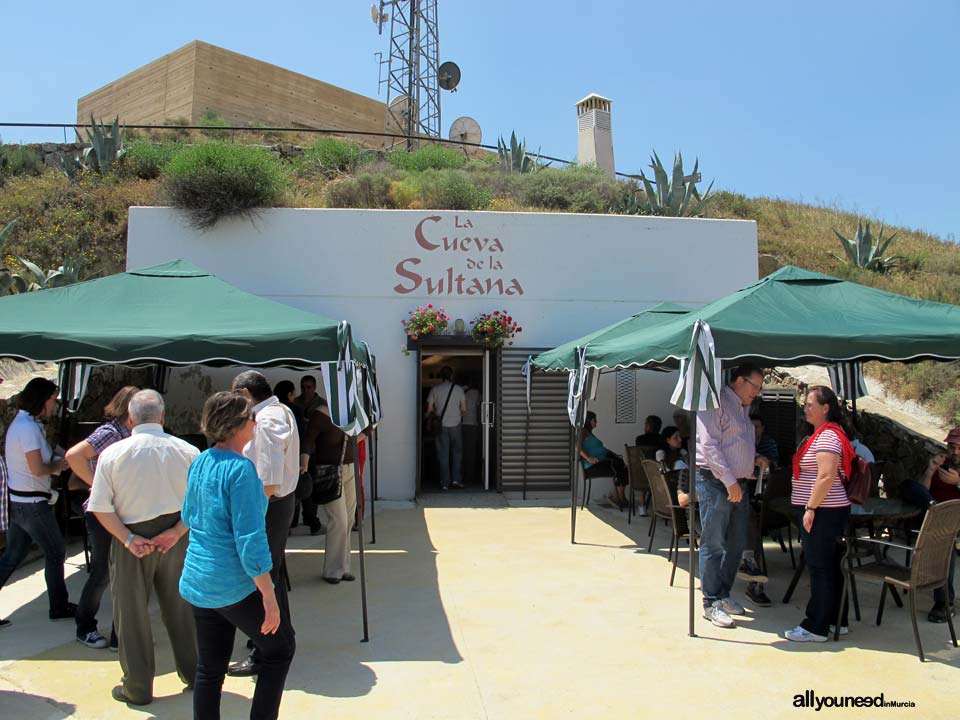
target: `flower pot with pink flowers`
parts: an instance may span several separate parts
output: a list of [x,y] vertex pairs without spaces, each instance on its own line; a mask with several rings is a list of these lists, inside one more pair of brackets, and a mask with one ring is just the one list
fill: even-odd
[[491,313],[483,313],[475,318],[472,332],[474,340],[488,348],[494,349],[513,344],[513,338],[523,330],[506,310],[496,310]]
[[447,328],[450,318],[442,307],[436,308],[431,304],[419,306],[410,312],[408,319],[402,321],[403,326],[406,334],[411,341],[417,341],[425,337],[442,334]]

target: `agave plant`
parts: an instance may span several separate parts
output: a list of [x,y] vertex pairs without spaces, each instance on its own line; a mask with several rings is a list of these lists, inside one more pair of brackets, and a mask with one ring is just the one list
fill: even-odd
[[709,198],[712,182],[702,197],[695,184],[699,181],[698,158],[690,175],[684,173],[681,152],[676,152],[672,176],[668,176],[667,171],[654,150],[650,166],[654,173],[652,182],[641,170],[640,177],[643,184],[647,212],[654,215],[677,217],[688,217],[701,215]]
[[[11,294],[14,284],[13,275],[8,268],[4,266],[0,266],[0,295]],[[0,232],[0,250],[1,252],[6,240],[11,233],[18,220],[14,219],[6,224]]]
[[622,195],[609,209],[610,214],[639,215],[649,214],[648,205],[643,195],[643,191],[632,184],[623,190]]
[[83,163],[79,157],[69,152],[64,152],[60,157],[60,169],[66,177],[72,179],[76,177],[83,168]]
[[[528,173],[536,170],[538,165],[533,156],[527,154],[525,139],[521,142],[517,141],[516,134],[512,131],[509,148],[501,136],[498,140],[498,154],[502,169],[507,172]],[[536,160],[540,159],[537,153]]]
[[117,116],[111,128],[96,122],[91,113],[91,127],[86,130],[87,138],[91,145],[84,153],[84,162],[86,166],[100,173],[109,172],[114,164],[124,153],[122,136],[123,132],[119,125],[119,116]]
[[834,232],[840,241],[847,258],[834,254],[837,259],[846,260],[860,268],[874,271],[883,274],[898,266],[901,256],[883,256],[897,234],[895,232],[884,239],[883,232],[882,224],[875,244],[869,221],[863,224],[859,219],[856,234],[852,240],[847,239],[834,228]]

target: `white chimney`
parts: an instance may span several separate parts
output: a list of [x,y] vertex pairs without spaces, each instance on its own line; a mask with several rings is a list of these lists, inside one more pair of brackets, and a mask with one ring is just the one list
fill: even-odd
[[611,177],[615,177],[615,168],[612,141],[611,100],[592,93],[576,104],[578,119],[578,164],[594,164]]

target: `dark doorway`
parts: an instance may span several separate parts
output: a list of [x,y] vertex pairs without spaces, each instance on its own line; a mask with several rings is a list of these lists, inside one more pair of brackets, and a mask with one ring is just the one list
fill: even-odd
[[[443,368],[448,367],[453,371],[453,382],[464,390],[466,410],[462,417],[459,431],[461,439],[460,456],[461,479],[465,491],[481,491],[495,486],[489,478],[491,455],[488,439],[490,434],[484,431],[484,420],[491,414],[482,412],[491,392],[488,352],[475,346],[461,347],[428,347],[420,347],[418,369],[418,417],[421,418],[418,453],[418,493],[440,492],[441,488],[437,438],[426,431],[424,421],[431,390],[442,382],[441,375]],[[448,461],[452,476],[455,449],[451,448]],[[435,411],[439,416],[444,398],[439,398]]]

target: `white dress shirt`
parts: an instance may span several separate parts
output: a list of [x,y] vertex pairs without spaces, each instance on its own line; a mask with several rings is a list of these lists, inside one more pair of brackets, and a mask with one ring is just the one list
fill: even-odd
[[[39,450],[42,462],[51,463],[52,452],[45,435],[43,425],[25,410],[19,410],[7,431],[5,452],[8,469],[8,488],[24,492],[51,492],[51,479],[49,475],[34,476],[25,457],[28,452]],[[21,503],[38,503],[47,502],[46,498],[38,497],[34,498],[11,496],[11,501]]]
[[293,492],[296,488],[300,472],[300,445],[296,422],[292,412],[274,396],[271,397],[254,406],[253,410],[256,416],[256,426],[252,440],[244,449],[244,456],[252,461],[264,486],[278,486],[274,497],[283,497]]
[[124,524],[138,523],[181,510],[186,490],[188,469],[200,452],[193,445],[166,433],[159,423],[142,423],[133,429],[131,437],[118,441],[104,450],[99,456],[88,506],[90,512],[114,512]]

